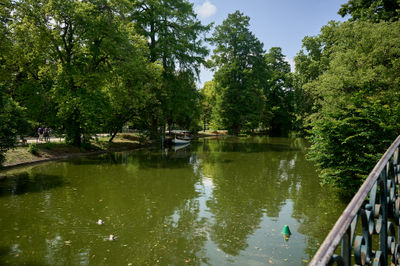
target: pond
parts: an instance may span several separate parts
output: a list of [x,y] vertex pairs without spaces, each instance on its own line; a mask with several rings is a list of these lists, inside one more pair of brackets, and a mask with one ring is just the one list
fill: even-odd
[[[328,188],[320,187],[314,166],[304,158],[308,144],[301,139],[258,137],[243,138],[213,138],[193,141],[190,146],[179,150],[144,149],[41,164],[25,168],[19,168],[0,173],[4,177],[0,182],[0,265],[180,265],[296,265],[307,264],[345,207],[344,203]],[[292,234],[288,240],[281,233],[285,225],[289,226]],[[115,240],[110,240],[110,235],[115,236]]]

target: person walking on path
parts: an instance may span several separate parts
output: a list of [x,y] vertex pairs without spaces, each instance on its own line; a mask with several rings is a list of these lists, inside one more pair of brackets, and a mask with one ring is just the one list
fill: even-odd
[[43,131],[44,131],[42,127],[40,126],[38,129],[38,135],[39,141],[42,141],[43,139]]
[[49,129],[50,128],[46,127],[44,129],[44,139],[46,142],[49,141]]

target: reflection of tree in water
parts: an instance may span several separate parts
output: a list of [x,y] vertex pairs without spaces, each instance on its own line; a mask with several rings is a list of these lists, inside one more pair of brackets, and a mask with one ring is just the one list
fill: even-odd
[[[198,195],[194,188],[195,183],[199,180],[190,168],[184,168],[190,158],[174,157],[174,152],[164,155],[159,152],[152,152],[144,151],[132,157],[126,169],[127,173],[122,175],[128,176],[133,168],[135,173],[134,182],[130,182],[129,192],[125,196],[125,200],[119,200],[112,204],[129,211],[120,223],[126,224],[129,230],[124,232],[124,237],[133,240],[125,255],[130,258],[133,264],[137,265],[150,264],[182,264],[186,261],[197,265],[205,258],[200,258],[202,248],[206,239],[205,234],[202,229],[204,221],[198,220],[199,206],[195,199]],[[115,198],[110,195],[109,200],[114,202]],[[112,261],[119,261],[115,257]]]
[[[186,166],[191,159],[185,154],[142,151],[131,153],[118,153],[80,159],[69,162],[50,164],[45,167],[37,167],[19,177],[23,182],[8,180],[9,184],[16,183],[12,198],[9,190],[0,197],[0,213],[7,213],[0,220],[2,239],[0,245],[9,249],[17,244],[22,253],[18,260],[11,255],[4,255],[3,259],[20,264],[37,261],[49,264],[111,264],[118,265],[169,264],[174,265],[207,263],[205,247],[207,230],[218,247],[227,254],[236,255],[246,248],[248,239],[257,229],[264,216],[277,218],[287,199],[292,199],[294,203],[293,217],[300,222],[299,232],[307,236],[308,245],[306,253],[315,254],[315,243],[322,238],[321,231],[329,231],[332,218],[325,214],[335,212],[339,205],[315,182],[313,166],[305,160],[301,142],[284,139],[248,138],[237,144],[237,140],[205,141],[203,146],[193,143],[191,150],[198,150],[199,172],[213,179],[213,193],[207,205],[213,214],[213,224],[207,229],[207,220],[200,219],[199,194],[194,187],[200,178],[196,171]],[[116,234],[117,241],[105,241],[109,234]],[[100,218],[106,221],[104,226],[98,226],[94,223]],[[66,241],[71,241],[71,245],[65,245]]]
[[[247,247],[247,238],[256,230],[262,219],[264,212],[270,217],[278,217],[280,211],[289,195],[291,186],[296,183],[295,176],[290,173],[290,166],[300,150],[297,144],[286,140],[273,139],[274,141],[263,138],[251,138],[246,140],[240,139],[241,143],[229,142],[205,142],[206,148],[202,147],[199,149],[211,151],[201,155],[201,170],[204,175],[212,178],[214,187],[212,198],[207,204],[214,216],[215,221],[212,227],[212,239],[225,253],[236,255]],[[248,143],[251,148],[247,154],[237,153]]]
[[61,177],[56,175],[50,175],[38,173],[23,172],[4,178],[0,179],[0,196],[7,196],[18,195],[28,193],[41,192],[52,189],[58,187],[65,185]]
[[[131,263],[135,265],[156,264],[184,264],[188,262],[195,265],[207,261],[203,249],[206,238],[204,230],[204,221],[199,218],[199,204],[196,199],[198,195],[194,187],[199,178],[190,167],[181,168],[182,161],[186,161],[190,158],[163,158],[161,153],[142,152],[135,155],[121,153],[99,157],[97,164],[95,157],[81,159],[90,163],[86,164],[78,161],[72,163],[63,163],[48,167],[40,174],[57,175],[71,181],[65,189],[49,190],[45,193],[36,193],[33,199],[31,194],[24,198],[15,198],[22,204],[15,204],[14,208],[7,210],[9,219],[0,220],[0,226],[7,229],[7,223],[24,225],[17,234],[21,236],[18,240],[18,247],[24,255],[17,262],[32,261],[38,258],[46,258],[47,263],[53,263],[71,265],[86,262],[96,265],[103,264],[125,265]],[[15,239],[15,233],[7,231],[2,239]],[[105,241],[109,234],[116,234],[117,241]],[[95,224],[100,217],[106,222],[102,227]],[[29,236],[29,241],[22,238],[23,234]],[[37,205],[45,211],[39,212]],[[169,161],[164,164],[163,160]]]
[[[186,167],[190,157],[190,148],[186,148],[178,151],[169,150],[168,153],[158,150],[143,150],[132,152],[134,153],[124,152],[108,153],[97,156],[91,156],[80,158],[75,159],[70,161],[72,163],[78,165],[88,165],[93,164],[112,165],[131,164],[138,161],[141,168],[171,168]],[[133,153],[139,156],[133,156],[132,157]]]
[[321,187],[321,185],[312,178],[308,178],[307,175],[315,175],[315,170],[311,163],[306,161],[303,154],[296,159],[299,164],[304,166],[295,168],[294,169],[294,175],[298,176],[299,183],[297,190],[292,190],[290,197],[293,202],[293,212],[292,217],[296,219],[299,223],[298,233],[308,236],[305,253],[312,257],[314,256],[318,248],[344,209],[346,205],[329,187]]

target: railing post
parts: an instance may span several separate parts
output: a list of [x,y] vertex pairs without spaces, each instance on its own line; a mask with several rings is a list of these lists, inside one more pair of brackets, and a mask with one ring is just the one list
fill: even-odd
[[351,226],[349,226],[342,240],[342,248],[341,255],[344,261],[344,265],[348,266],[351,265],[351,255],[352,251],[351,238]]
[[382,214],[381,220],[382,218],[381,230],[379,233],[379,240],[380,238],[379,246],[383,259],[386,263],[384,264],[387,264],[388,252],[388,248],[387,244],[388,238],[387,230],[388,210],[387,186],[387,170],[386,172],[387,165],[384,170],[381,172],[380,177],[380,203],[382,210]]

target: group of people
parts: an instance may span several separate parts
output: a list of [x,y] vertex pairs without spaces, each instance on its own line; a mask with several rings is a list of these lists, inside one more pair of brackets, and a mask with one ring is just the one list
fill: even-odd
[[47,127],[39,127],[38,130],[38,139],[39,141],[43,141],[43,140],[47,142],[48,141],[50,141],[50,136],[52,132],[52,129]]

